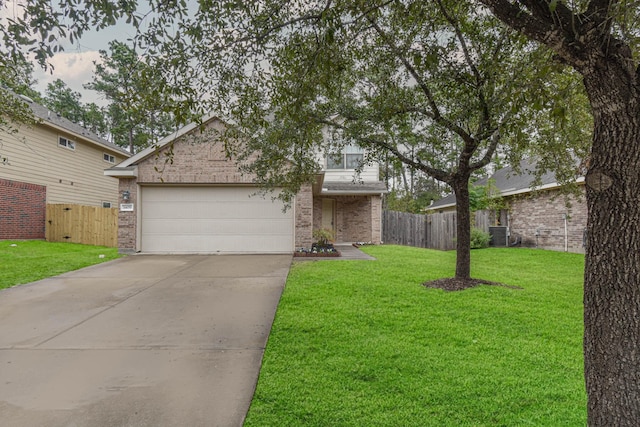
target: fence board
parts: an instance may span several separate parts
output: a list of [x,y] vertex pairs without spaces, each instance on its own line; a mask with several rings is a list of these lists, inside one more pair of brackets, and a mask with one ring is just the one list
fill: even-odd
[[[387,243],[443,250],[455,250],[457,217],[456,212],[447,212],[424,215],[384,210],[383,215],[383,241]],[[475,215],[475,226],[487,232],[489,225],[489,211],[477,211]]]
[[46,215],[46,240],[52,242],[68,242],[113,247],[117,247],[118,209],[68,204],[47,204]]

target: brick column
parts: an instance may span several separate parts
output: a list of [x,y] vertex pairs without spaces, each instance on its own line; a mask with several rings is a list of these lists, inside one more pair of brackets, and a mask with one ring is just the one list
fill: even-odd
[[313,229],[313,199],[312,188],[309,184],[302,187],[296,196],[294,204],[295,208],[295,248],[310,247],[313,241],[312,235]]
[[382,240],[382,201],[381,196],[377,195],[375,196],[371,196],[371,224],[372,228],[371,233],[372,237],[371,241],[375,244],[380,244]]
[[[137,178],[119,178],[119,184],[118,207],[122,203],[134,203],[134,211],[119,211],[118,218],[118,250],[122,253],[135,253],[137,240],[137,212],[140,207],[137,200],[138,194]],[[126,190],[130,192],[130,199],[126,202],[122,198],[122,192]]]

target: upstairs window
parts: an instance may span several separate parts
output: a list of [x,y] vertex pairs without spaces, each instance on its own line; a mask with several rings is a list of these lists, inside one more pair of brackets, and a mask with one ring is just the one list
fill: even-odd
[[364,150],[356,145],[349,145],[344,148],[342,153],[334,155],[329,155],[327,158],[327,169],[336,170],[343,169],[354,170],[360,167],[364,161]]
[[75,150],[75,142],[64,137],[60,136],[59,135],[58,146],[63,147],[71,150]]
[[105,161],[109,163],[114,164],[115,162],[115,158],[114,156],[107,153],[103,153],[103,157],[104,161]]

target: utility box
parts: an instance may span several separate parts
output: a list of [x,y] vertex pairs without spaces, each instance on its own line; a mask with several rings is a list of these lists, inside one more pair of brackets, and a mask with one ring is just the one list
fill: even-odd
[[509,238],[508,227],[504,226],[489,226],[489,233],[491,236],[490,246],[497,247],[507,247],[509,242],[508,239]]

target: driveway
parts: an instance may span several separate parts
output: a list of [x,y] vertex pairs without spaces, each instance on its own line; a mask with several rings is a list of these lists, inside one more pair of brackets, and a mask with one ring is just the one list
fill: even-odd
[[275,312],[291,263],[291,255],[168,255],[162,256],[136,255],[2,291],[0,297],[0,424],[13,427],[28,426],[241,426],[253,395],[264,350]]

